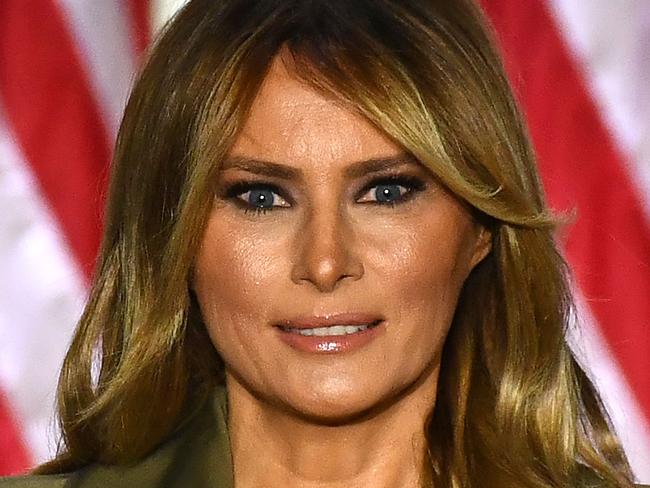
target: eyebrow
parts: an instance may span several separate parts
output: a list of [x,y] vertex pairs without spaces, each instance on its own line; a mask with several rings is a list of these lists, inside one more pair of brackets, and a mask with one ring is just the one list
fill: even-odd
[[[302,169],[274,162],[239,156],[229,156],[224,161],[221,170],[234,169],[238,169],[264,176],[273,177],[293,181],[302,179],[304,175]],[[350,179],[357,178],[369,174],[387,170],[404,165],[420,165],[417,159],[409,153],[404,152],[394,156],[368,159],[354,162],[344,170],[344,176]]]

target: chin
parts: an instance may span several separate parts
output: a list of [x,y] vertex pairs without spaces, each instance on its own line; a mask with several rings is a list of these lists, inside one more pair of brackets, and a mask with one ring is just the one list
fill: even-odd
[[360,422],[380,414],[392,405],[396,403],[408,387],[392,387],[388,385],[369,384],[365,382],[353,382],[336,377],[320,382],[318,386],[285,388],[276,400],[281,408],[292,411],[292,413],[306,421],[326,425],[339,425]]
[[309,423],[334,426],[355,423],[373,417],[382,411],[381,405],[389,402],[373,401],[368,401],[368,398],[357,398],[340,397],[336,398],[325,398],[309,400],[303,399],[293,399],[284,402],[284,407],[290,409],[294,415]]

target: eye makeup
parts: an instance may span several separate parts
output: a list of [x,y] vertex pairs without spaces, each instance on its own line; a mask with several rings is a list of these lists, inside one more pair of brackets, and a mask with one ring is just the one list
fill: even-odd
[[[243,179],[230,184],[223,190],[222,198],[233,203],[246,214],[250,212],[261,214],[290,207],[295,203],[287,191],[278,185],[267,181]],[[428,183],[419,176],[398,173],[373,176],[355,195],[355,200],[358,204],[366,205],[394,207],[409,201],[428,187]],[[370,193],[371,200],[358,201],[363,197]],[[280,200],[280,205],[273,205],[276,200]],[[247,193],[249,197],[244,197]]]
[[[384,206],[388,205],[392,207],[405,203],[414,197],[426,188],[426,183],[418,177],[404,174],[394,174],[396,175],[377,176],[372,178],[360,191],[356,199],[357,200],[374,188],[377,188],[374,193],[376,200],[365,201],[359,203]],[[392,192],[391,190],[396,187],[404,189],[404,193],[398,192],[398,198],[394,200],[388,201],[382,199],[388,197]]]
[[[246,213],[251,212],[264,214],[274,209],[289,207],[293,201],[279,186],[269,182],[246,180],[242,180],[234,183],[227,187],[224,193],[224,198],[234,203],[242,210]],[[286,205],[277,206],[272,204],[275,199],[274,195],[277,195]],[[249,192],[249,200],[257,198],[258,205],[240,197]]]

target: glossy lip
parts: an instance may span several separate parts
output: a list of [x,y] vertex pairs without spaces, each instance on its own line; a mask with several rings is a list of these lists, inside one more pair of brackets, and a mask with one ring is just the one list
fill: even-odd
[[336,326],[337,325],[361,325],[372,324],[383,320],[381,316],[362,313],[333,313],[331,314],[325,314],[318,316],[302,316],[290,319],[284,320],[278,323],[278,327],[302,329],[311,328]]
[[[280,322],[276,327],[281,340],[291,347],[301,352],[321,354],[332,354],[348,352],[360,349],[368,344],[385,331],[385,321],[380,316],[358,313],[343,313],[339,314],[330,314],[323,316],[300,317]],[[337,336],[305,336],[287,331],[286,328],[300,329],[335,326],[336,325],[370,325],[367,329],[356,333]]]

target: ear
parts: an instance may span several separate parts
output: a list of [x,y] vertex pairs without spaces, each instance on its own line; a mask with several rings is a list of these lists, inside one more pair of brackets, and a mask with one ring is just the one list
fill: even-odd
[[472,256],[470,265],[470,269],[472,269],[484,259],[492,250],[492,232],[488,230],[482,225],[478,225],[478,235],[476,239]]

